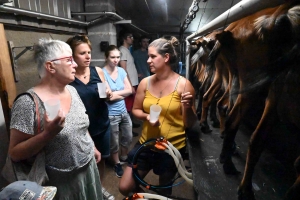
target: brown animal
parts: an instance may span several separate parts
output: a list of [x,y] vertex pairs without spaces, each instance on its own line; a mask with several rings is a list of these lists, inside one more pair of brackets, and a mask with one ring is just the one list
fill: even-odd
[[[210,107],[210,117],[213,122],[212,126],[216,128],[220,127],[220,123],[218,118],[216,114],[216,110],[217,100],[223,95],[224,91],[228,84],[228,75],[227,68],[223,67],[221,63],[217,63],[212,67],[207,67],[207,58],[216,42],[215,35],[222,31],[215,31],[199,39],[196,42],[200,47],[197,53],[191,58],[191,63],[197,63],[198,68],[200,72],[196,76],[201,85],[199,89],[199,98],[197,110],[198,115],[200,115],[200,121],[201,131],[205,133],[211,132],[207,119],[208,115],[208,110]],[[224,100],[226,96],[223,96],[220,108],[226,109],[227,105]],[[224,118],[220,120],[224,121]]]
[[[212,80],[214,76],[214,71],[212,70],[208,72],[206,69],[206,62],[208,55],[210,52],[214,44],[214,41],[208,38],[204,37],[197,40],[195,43],[198,47],[198,49],[196,53],[194,53],[191,59],[190,76],[191,77],[190,81],[193,83],[198,95],[198,99],[197,114],[199,119],[201,118],[202,108],[203,96],[211,84]],[[215,127],[219,127],[219,122],[218,118],[216,114],[216,101],[214,101],[210,107],[210,117],[213,122],[213,126]],[[201,125],[200,123],[202,132],[211,132],[211,131],[207,123],[206,123],[204,127],[202,123]],[[217,98],[213,98],[214,100]]]
[[[234,141],[240,122],[248,111],[255,108],[257,103],[264,104],[264,110],[258,125],[251,138],[244,175],[243,179],[239,188],[239,199],[254,199],[252,188],[252,175],[256,164],[263,149],[266,140],[270,135],[274,122],[278,119],[284,118],[287,123],[292,123],[300,130],[297,124],[300,120],[299,90],[300,85],[292,84],[286,80],[299,80],[299,67],[297,66],[299,53],[300,6],[297,6],[298,1],[286,4],[273,8],[265,9],[231,24],[227,27],[225,32],[216,36],[221,45],[212,54],[211,60],[216,62],[222,57],[227,59],[223,59],[230,68],[230,71],[238,77],[239,88],[238,95],[234,104],[228,115],[225,125],[223,145],[220,160],[223,165],[225,173],[232,174],[238,173],[232,161],[231,157],[234,151]],[[299,187],[299,177],[288,194],[295,194],[299,200],[300,198],[294,188]],[[293,90],[293,96],[288,95],[288,90]],[[292,104],[294,108],[286,108],[287,104]],[[295,75],[297,78],[290,77]]]
[[[300,49],[300,43],[298,43],[286,57],[284,56],[277,64],[271,64],[272,70],[278,71],[276,68],[284,68],[282,73],[276,74],[271,74],[275,72],[265,73],[261,73],[269,76],[265,81],[271,82],[269,89],[268,95],[265,102],[265,109],[258,125],[252,135],[250,141],[250,143],[247,155],[246,165],[243,178],[239,187],[239,199],[255,199],[252,190],[252,177],[256,163],[257,163],[264,148],[264,144],[267,142],[268,138],[272,137],[272,129],[277,122],[283,122],[289,125],[289,127],[293,127],[292,131],[300,132],[300,127],[299,123],[300,117],[300,73],[299,63]],[[295,162],[295,167],[297,174],[297,178],[294,184],[287,193],[286,199],[291,200],[300,199],[300,156]]]

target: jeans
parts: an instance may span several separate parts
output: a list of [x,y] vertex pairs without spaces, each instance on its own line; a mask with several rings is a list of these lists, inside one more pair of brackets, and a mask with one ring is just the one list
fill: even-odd
[[[121,145],[126,148],[130,148],[129,147],[132,141],[132,122],[130,117],[128,113],[126,112],[125,112],[120,115],[111,115],[109,116],[111,128],[111,143],[110,147],[111,153],[115,153],[118,152],[119,148],[119,142],[120,140],[120,145]],[[119,136],[121,132],[121,138],[119,139]]]

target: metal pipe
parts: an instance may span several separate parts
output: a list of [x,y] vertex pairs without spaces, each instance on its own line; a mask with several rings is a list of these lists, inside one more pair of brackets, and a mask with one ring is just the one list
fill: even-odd
[[146,33],[144,34],[149,34],[149,33],[139,28],[133,24],[130,24],[131,26],[141,31],[142,32]]
[[[215,30],[221,27],[231,23],[249,15],[250,15],[260,10],[270,7],[274,7],[279,5],[285,3],[285,0],[262,0],[264,1],[258,0],[243,0],[238,3],[230,9],[225,12],[213,20],[209,23],[198,30],[194,33],[190,35],[186,38],[186,42],[187,50],[188,52],[189,46],[189,40],[198,36],[201,36],[207,33]],[[188,75],[189,67],[189,60],[190,58],[188,54],[186,57],[186,69]],[[224,24],[225,19],[227,24]]]
[[[186,55],[185,65],[186,71],[186,79],[190,80],[189,79],[189,73],[190,59],[190,53],[187,54],[187,52]],[[188,40],[186,40],[186,52],[188,51],[189,51],[190,45],[190,44]]]
[[64,18],[52,15],[46,14],[41,13],[28,10],[22,9],[17,8],[3,5],[0,5],[0,11],[4,11],[9,13],[13,13],[17,14],[24,15],[32,17],[35,17],[43,19],[52,20],[57,21],[64,22],[72,24],[74,24],[82,26],[88,26],[89,23],[87,22],[83,22],[66,18]]
[[[82,26],[88,26],[95,23],[97,21],[101,19],[99,18],[95,19],[97,20],[93,20],[90,22],[84,22],[76,20],[69,19],[47,14],[36,12],[24,9],[21,9],[13,7],[2,5],[0,5],[0,11],[4,11],[9,13],[13,13],[17,14],[22,15],[44,19],[57,21],[64,22],[72,24],[74,24]],[[105,12],[93,12],[89,13],[83,12],[78,12],[70,13],[73,15],[110,15],[115,17],[119,20],[123,20],[125,19],[113,12],[107,12],[103,11]],[[133,26],[136,29],[147,34],[149,34],[149,33],[143,30],[132,24],[129,25]]]
[[[270,7],[274,7],[279,5],[285,3],[285,0],[262,0],[264,1],[258,0],[243,0],[238,3],[230,9],[225,12],[213,20],[209,23],[198,30],[194,33],[190,35],[185,39],[188,40],[198,36],[203,35],[214,30],[231,23],[249,15],[250,15],[260,10]],[[225,19],[227,24],[224,24]]]
[[121,20],[124,20],[124,18],[123,18],[117,14],[113,12],[105,11],[99,11],[97,12],[71,12],[71,15],[86,15],[84,16],[91,15],[111,15],[116,17]]
[[[91,15],[111,15],[119,19],[120,20],[126,20],[117,14],[113,12],[108,12],[104,11],[102,12],[72,12],[71,15],[86,15],[84,16]],[[149,34],[149,33],[139,28],[135,25],[131,23],[132,24],[128,24],[130,25],[136,29],[140,31],[146,33],[144,34]]]

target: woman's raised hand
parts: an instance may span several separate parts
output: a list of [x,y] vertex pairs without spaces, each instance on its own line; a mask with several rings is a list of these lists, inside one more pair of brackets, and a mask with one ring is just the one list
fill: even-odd
[[46,113],[44,115],[44,130],[48,136],[52,138],[54,137],[64,128],[65,124],[65,112],[61,109],[60,109],[57,116],[52,120],[49,119]]
[[186,93],[182,93],[181,96],[181,103],[183,104],[184,108],[191,108],[193,105],[193,95],[189,92],[184,92]]

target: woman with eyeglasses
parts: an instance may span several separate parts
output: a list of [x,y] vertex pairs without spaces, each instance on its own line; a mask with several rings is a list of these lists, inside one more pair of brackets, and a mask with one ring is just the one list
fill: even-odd
[[[90,41],[86,35],[76,35],[67,40],[67,44],[69,44],[73,52],[73,57],[78,66],[76,69],[75,77],[74,81],[69,84],[75,87],[85,106],[87,115],[88,115],[90,122],[89,128],[88,128],[90,135],[91,135],[96,147],[101,153],[101,160],[98,164],[101,182],[103,183],[105,172],[105,159],[110,156],[110,121],[108,115],[108,108],[105,102],[110,100],[113,94],[112,93],[109,86],[106,81],[102,70],[100,67],[90,66],[91,58],[91,51],[92,49]],[[97,83],[106,83],[106,88],[107,98],[99,98]],[[105,190],[104,186],[102,189],[103,197],[104,199],[113,200],[115,197]]]
[[[27,91],[36,98],[38,103],[35,103],[30,95],[23,95],[16,99],[12,108],[11,116],[9,154],[12,160],[17,162],[31,159],[41,151],[45,153],[45,166],[49,181],[44,185],[49,185],[57,187],[56,199],[63,199],[84,200],[93,199],[102,200],[101,184],[96,162],[99,162],[101,158],[100,152],[96,149],[88,130],[89,122],[88,116],[85,112],[85,108],[75,88],[67,84],[74,81],[77,66],[72,57],[72,51],[69,45],[62,41],[49,39],[40,39],[38,44],[34,45],[34,58],[37,64],[39,75],[42,81]],[[48,116],[44,105],[46,101],[52,99],[58,99],[60,102],[60,108],[55,118],[51,120]],[[41,125],[41,132],[35,133],[36,123]],[[36,105],[40,105],[38,109],[38,113],[36,113]],[[40,121],[36,114],[40,117]]]

